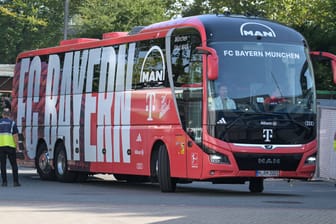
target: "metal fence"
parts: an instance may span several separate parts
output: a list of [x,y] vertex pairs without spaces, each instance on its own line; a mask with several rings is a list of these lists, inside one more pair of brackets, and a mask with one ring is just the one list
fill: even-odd
[[318,132],[319,150],[317,164],[318,164],[316,172],[316,177],[325,179],[336,180],[336,107],[332,106],[320,105],[318,107],[318,126],[319,124]]

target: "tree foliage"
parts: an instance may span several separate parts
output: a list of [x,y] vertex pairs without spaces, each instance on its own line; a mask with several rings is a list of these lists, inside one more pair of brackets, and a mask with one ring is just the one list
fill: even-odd
[[[2,0],[0,3],[0,23],[1,25],[0,34],[3,38],[0,38],[0,63],[14,63],[17,54],[25,50],[40,48],[57,44],[63,37],[64,5],[64,1],[52,0],[40,0],[36,1],[28,0]],[[75,0],[73,3],[78,3],[79,0]]]
[[101,38],[102,33],[117,31],[130,31],[133,27],[141,25],[148,25],[152,23],[169,19],[165,14],[165,6],[164,1],[152,0],[140,0],[136,1],[132,0],[123,0],[119,1],[113,0],[107,0],[103,1],[99,0],[84,0],[82,5],[79,8],[79,16],[76,21],[77,26],[76,35],[79,36]]

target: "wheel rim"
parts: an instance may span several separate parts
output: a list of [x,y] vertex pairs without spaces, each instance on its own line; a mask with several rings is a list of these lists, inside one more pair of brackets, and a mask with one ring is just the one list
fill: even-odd
[[63,175],[64,175],[65,171],[66,161],[65,156],[63,151],[59,153],[57,159],[57,168],[58,174]]
[[44,173],[47,174],[50,170],[50,163],[49,159],[48,154],[45,150],[40,156],[39,158],[39,162],[38,162],[40,170]]

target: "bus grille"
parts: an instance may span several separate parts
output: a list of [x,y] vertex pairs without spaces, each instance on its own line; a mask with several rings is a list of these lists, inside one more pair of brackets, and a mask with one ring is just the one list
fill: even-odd
[[257,154],[239,153],[235,153],[234,156],[240,170],[276,170],[291,171],[295,171],[297,168],[302,157],[302,154]]

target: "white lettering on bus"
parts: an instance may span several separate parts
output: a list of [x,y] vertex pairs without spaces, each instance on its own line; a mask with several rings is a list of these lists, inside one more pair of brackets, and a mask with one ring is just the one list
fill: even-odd
[[234,56],[233,50],[224,50],[224,56]]
[[[86,74],[88,55],[88,50],[84,50],[82,53],[82,57],[80,59],[80,51],[76,51],[75,54],[73,63],[73,101],[72,99],[73,105],[73,150],[74,160],[80,160],[80,154],[79,150],[80,146],[80,121],[81,113],[82,99],[82,95],[84,88],[85,72]],[[80,66],[80,62],[81,60],[81,64]]]
[[300,54],[291,52],[280,52],[268,51],[266,52],[265,53],[265,57],[277,58],[294,59],[300,59]]
[[260,57],[271,58],[290,59],[300,59],[300,54],[295,52],[287,52],[275,51],[271,51],[251,50],[224,50],[223,52],[224,56],[233,57],[233,56],[240,57]]
[[177,36],[174,38],[174,42],[183,42],[188,41],[188,36]]
[[71,85],[71,76],[72,72],[71,70],[73,62],[73,52],[70,52],[65,54],[63,69],[61,76],[61,83],[60,90],[58,120],[58,135],[60,136],[64,136],[64,142],[67,155],[67,158],[71,159],[71,150],[70,152],[71,146],[70,137],[71,135],[69,126],[71,121]]
[[250,31],[244,30],[243,32],[243,36],[254,36],[269,37],[275,37],[273,33],[270,30],[269,32],[263,31],[258,31],[248,30]]
[[242,56],[257,57],[263,57],[264,55],[262,51],[248,50],[235,50],[235,55],[238,56]]
[[130,150],[131,144],[130,134],[131,118],[131,94],[130,89],[132,88],[133,70],[135,51],[135,43],[129,45],[128,53],[128,57],[126,75],[126,80],[125,89],[126,87],[123,111],[125,113],[122,113],[123,119],[122,119],[124,124],[122,132],[123,142],[123,146],[122,144],[123,150],[122,149],[123,154],[123,161],[126,163],[130,163],[130,156],[128,153],[129,148]]
[[37,144],[37,139],[33,137],[38,135],[38,112],[34,112],[32,111],[33,105],[33,103],[38,103],[39,101],[40,80],[41,72],[41,61],[39,57],[34,57],[31,63],[31,65],[29,71],[29,77],[28,82],[33,84],[27,87],[27,96],[29,96],[26,101],[26,108],[27,106],[26,115],[26,123],[27,127],[26,130],[26,134],[28,134],[26,137],[26,146],[29,148],[33,149],[35,148]]
[[115,149],[113,155],[113,160],[116,162],[120,162],[120,149],[123,149],[123,145],[119,144],[122,137],[120,135],[122,131],[121,129],[121,125],[123,124],[122,118],[126,115],[123,110],[124,109],[122,106],[124,102],[125,98],[125,91],[124,93],[125,83],[124,75],[125,73],[125,63],[126,63],[125,59],[126,47],[125,45],[121,45],[119,48],[118,57],[118,62],[116,78],[115,100],[115,103],[114,108],[115,106],[114,115],[114,122],[113,141],[113,148]]
[[141,82],[145,82],[158,81],[162,81],[164,80],[163,71],[161,70],[157,71],[153,70],[152,71],[142,72],[142,77],[141,75],[142,79]]
[[[109,47],[65,53],[63,62],[61,62],[60,55],[53,54],[49,55],[46,73],[41,73],[42,65],[40,56],[35,56],[31,62],[29,58],[22,59],[20,71],[18,94],[18,111],[17,122],[20,127],[26,127],[25,132],[28,155],[32,160],[35,156],[37,143],[39,135],[38,128],[44,127],[42,130],[48,149],[53,151],[57,138],[62,137],[64,141],[68,159],[78,161],[83,157],[84,161],[97,162],[117,162],[130,163],[130,156],[128,152],[130,148],[130,124],[131,92],[135,47],[135,43],[119,46],[118,55],[113,47]],[[100,66],[99,77],[99,93],[93,93],[93,83],[94,75],[97,71],[96,66]],[[44,114],[44,124],[38,124],[39,114]],[[84,113],[84,129],[81,129],[81,119]],[[84,149],[84,155],[80,157],[80,148]],[[45,89],[41,83],[41,79],[45,84]],[[53,154],[50,150],[50,158],[53,158]],[[42,104],[45,108],[38,108]],[[42,93],[45,100],[39,95]],[[85,137],[79,138],[84,133]],[[28,71],[30,75],[26,78]],[[46,74],[42,78],[41,74]],[[128,50],[126,55],[127,46]]]
[[[112,129],[111,111],[113,100],[113,92],[116,69],[116,55],[115,51],[113,47],[107,47],[103,49],[102,56],[100,72],[98,102],[97,125],[98,125],[97,132],[97,148],[100,149],[112,149]],[[106,162],[112,162],[112,154],[111,150],[106,150]],[[98,153],[98,161],[104,161],[103,153]]]
[[88,71],[87,69],[86,84],[85,106],[84,121],[84,153],[85,161],[97,161],[97,148],[96,143],[92,144],[91,143],[93,136],[90,132],[98,128],[94,126],[96,122],[93,120],[93,116],[96,112],[96,96],[92,96],[92,88],[95,65],[100,65],[101,48],[98,48],[89,50]]
[[[22,133],[22,131],[21,127],[23,126],[22,122],[26,117],[27,116],[26,111],[26,104],[23,97],[24,95],[25,80],[26,74],[29,70],[30,58],[26,58],[21,61],[20,75],[19,80],[18,97],[17,116],[17,123],[19,130],[20,128],[19,132]],[[29,158],[34,158],[35,154],[35,150],[32,150],[36,147],[35,146],[31,147],[31,145],[26,144],[26,148]],[[25,135],[27,139],[27,136],[31,134],[26,131]]]
[[[44,126],[45,124],[44,131],[44,135],[47,145],[48,149],[54,148],[56,140],[57,134],[57,103],[59,91],[60,69],[60,60],[58,55],[49,55],[49,61],[47,75],[46,85],[45,100],[45,109]],[[33,84],[29,82],[28,86]]]

